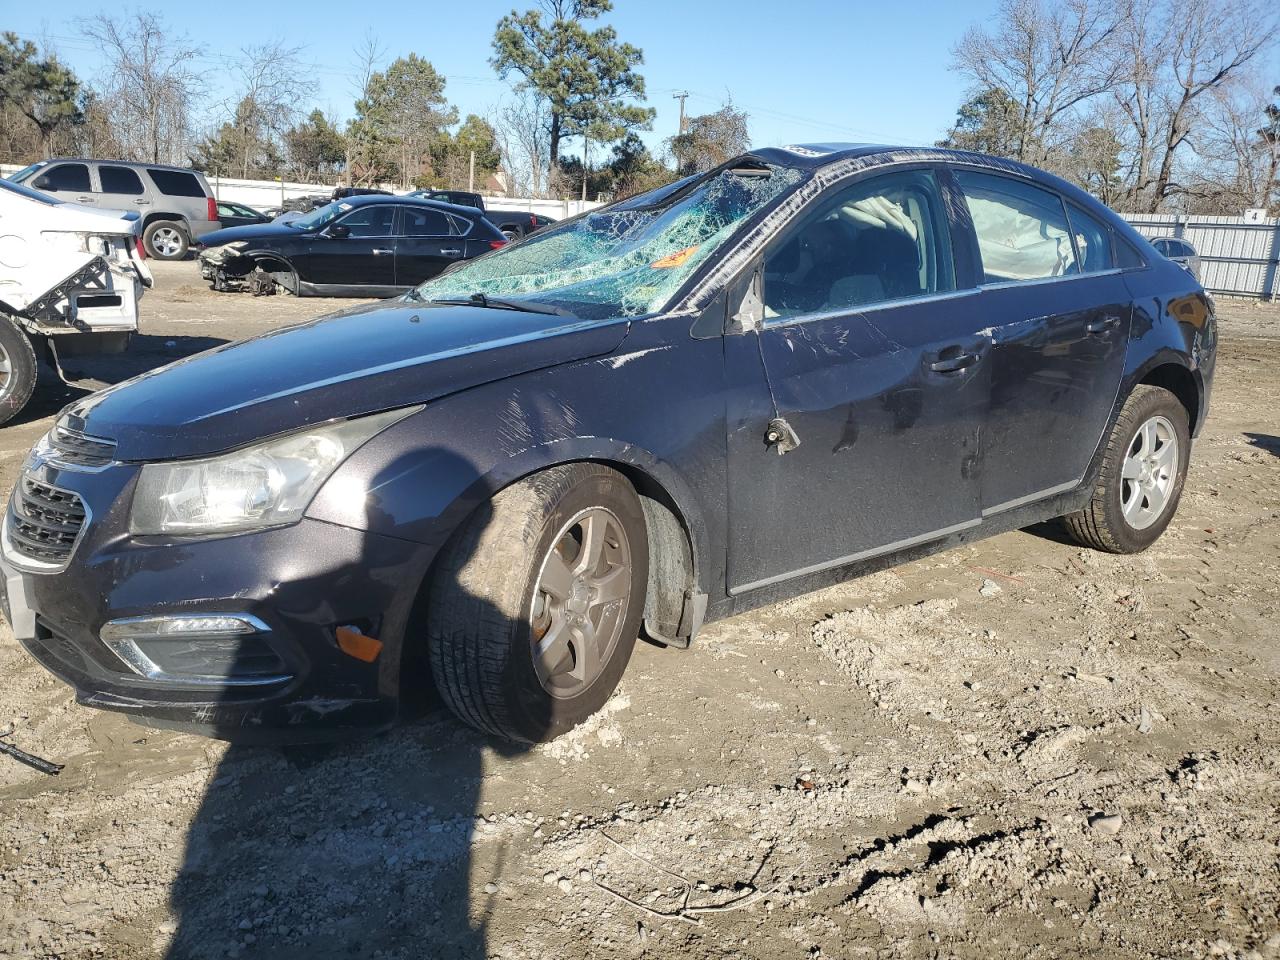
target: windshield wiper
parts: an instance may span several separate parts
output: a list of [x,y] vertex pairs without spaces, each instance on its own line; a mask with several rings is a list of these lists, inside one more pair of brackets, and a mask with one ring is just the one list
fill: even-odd
[[473,306],[487,308],[505,309],[522,312],[569,317],[574,316],[570,312],[558,307],[521,301],[492,298],[481,292],[471,294],[467,299],[456,298],[434,299],[429,302],[446,305]]

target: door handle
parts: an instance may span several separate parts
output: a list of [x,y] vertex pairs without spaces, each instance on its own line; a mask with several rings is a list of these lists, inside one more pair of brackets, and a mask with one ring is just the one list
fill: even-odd
[[94,198],[90,196],[80,196],[76,198],[77,202],[82,203],[91,203],[96,202]]
[[461,256],[463,251],[458,248],[445,248],[440,251],[442,255],[450,257],[456,257]]
[[1120,322],[1120,318],[1112,315],[1088,321],[1085,326],[1086,332],[1091,335],[1104,333],[1118,326]]
[[144,199],[140,198],[133,201],[136,205],[150,205],[151,201]]
[[933,361],[928,365],[931,371],[946,373],[958,372],[968,368],[977,362],[979,358],[976,354],[962,352],[950,356],[942,357]]
[[372,255],[390,255],[394,253],[394,250],[390,248],[372,248]]

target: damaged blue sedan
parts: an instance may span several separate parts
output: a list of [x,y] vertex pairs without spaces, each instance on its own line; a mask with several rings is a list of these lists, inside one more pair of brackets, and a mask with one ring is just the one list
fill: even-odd
[[615,688],[639,637],[670,648],[688,648],[704,623],[970,540],[1055,518],[1078,543],[1117,553],[1143,551],[1171,522],[1208,404],[1215,354],[1214,304],[1197,282],[1098,202],[1065,182],[1017,163],[967,153],[848,145],[757,150],[710,171],[562,223],[426,282],[406,295],[203,353],[73,403],[28,456],[3,523],[3,612],[29,654],[73,686],[80,703],[224,737],[328,737],[383,728],[431,684],[459,718],[488,733],[528,743],[552,738],[597,711]]

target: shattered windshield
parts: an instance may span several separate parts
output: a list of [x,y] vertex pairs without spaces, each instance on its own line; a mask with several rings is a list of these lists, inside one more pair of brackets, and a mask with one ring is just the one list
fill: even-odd
[[558,308],[587,320],[644,315],[662,309],[687,278],[731,237],[741,223],[799,183],[805,175],[798,169],[760,164],[754,167],[728,171],[673,191],[668,188],[589,213],[495,253],[463,265],[418,287],[410,296],[425,301],[474,301],[475,294]]
[[352,209],[352,204],[337,201],[325,205],[303,216],[287,221],[287,226],[304,230],[318,229],[326,225],[348,210]]

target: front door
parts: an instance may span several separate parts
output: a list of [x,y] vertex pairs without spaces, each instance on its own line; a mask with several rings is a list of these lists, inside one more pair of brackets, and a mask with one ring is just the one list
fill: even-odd
[[928,168],[880,175],[833,191],[766,250],[762,268],[764,319],[758,330],[725,337],[727,367],[732,385],[728,415],[729,590],[736,593],[931,540],[977,524],[980,513],[977,466],[979,437],[989,401],[989,343],[975,290],[957,290],[949,227],[936,176]]
[[1113,239],[1108,227],[1074,204],[1065,205],[1061,196],[1021,180],[977,171],[958,171],[956,177],[969,209],[984,281],[980,296],[981,308],[992,325],[990,424],[983,437],[982,502],[984,514],[994,514],[1079,486],[1102,436],[1120,388],[1132,313],[1132,298],[1114,260]]
[[[395,241],[393,235],[396,207],[390,204],[359,205],[341,217],[315,237],[310,247],[309,264],[311,276],[304,278],[318,284],[387,287],[395,287]],[[336,232],[344,235],[334,235],[334,227],[345,228]]]
[[454,232],[451,219],[440,210],[406,205],[400,208],[401,225],[397,232],[395,263],[396,283],[400,286],[414,286],[437,275],[450,265],[463,257],[466,241]]

